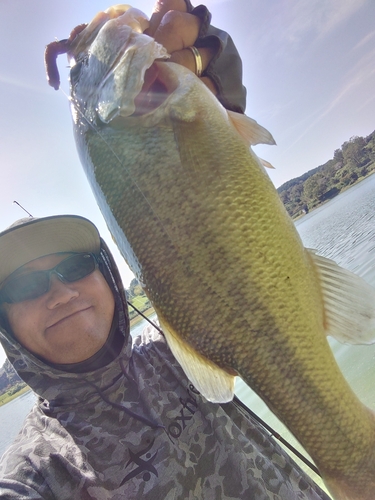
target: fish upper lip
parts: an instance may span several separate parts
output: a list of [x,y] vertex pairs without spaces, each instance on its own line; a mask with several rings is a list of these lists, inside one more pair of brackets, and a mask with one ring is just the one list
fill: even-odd
[[79,309],[64,316],[46,327],[49,329],[55,326],[69,318],[74,315],[84,311],[90,309],[90,306]]

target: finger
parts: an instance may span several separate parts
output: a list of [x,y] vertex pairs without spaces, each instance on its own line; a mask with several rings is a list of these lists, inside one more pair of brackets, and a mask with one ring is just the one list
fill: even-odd
[[164,46],[169,53],[177,51],[194,44],[198,36],[200,28],[201,21],[198,17],[191,14],[181,12],[173,10],[175,11],[168,11],[163,17],[154,35],[155,40]]
[[[184,49],[172,53],[171,57],[169,61],[177,63],[187,68],[196,74],[197,67],[194,54],[190,49]],[[202,73],[206,69],[214,56],[216,52],[213,47],[204,47],[197,49],[201,57],[202,65]],[[214,95],[218,95],[218,90],[214,82],[210,77],[206,76],[202,76],[200,79],[209,89]]]
[[158,0],[155,5],[153,12],[150,19],[150,24],[148,28],[145,32],[148,35],[154,37],[155,33],[161,22],[164,15],[168,12],[172,10],[183,12],[187,12],[186,4],[184,0]]
[[[197,74],[197,65],[195,57],[193,53],[190,49],[186,48],[185,49],[173,52],[172,52],[171,56],[170,61],[180,64],[186,67],[196,74]],[[202,48],[197,48],[202,62],[202,74],[208,66],[215,54],[215,50],[210,47],[200,47]]]

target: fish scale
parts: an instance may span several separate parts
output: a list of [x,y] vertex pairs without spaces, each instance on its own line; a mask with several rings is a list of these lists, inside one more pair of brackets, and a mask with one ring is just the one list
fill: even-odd
[[[346,280],[336,280],[344,271],[330,261],[324,260],[325,276],[320,271],[322,261],[304,248],[299,237],[259,159],[248,147],[247,134],[241,130],[246,118],[229,115],[202,83],[190,71],[171,63],[154,63],[167,89],[165,101],[148,113],[132,116],[134,110],[129,103],[142,89],[127,87],[139,78],[125,78],[123,86],[110,82],[121,66],[121,78],[127,74],[116,54],[105,54],[111,47],[111,37],[119,41],[116,30],[122,25],[120,15],[113,27],[102,31],[96,27],[90,43],[90,32],[83,31],[72,44],[70,55],[74,58],[74,43],[79,47],[79,54],[86,54],[79,37],[85,36],[87,59],[74,74],[72,101],[75,137],[81,161],[108,226],[122,254],[144,288],[157,313],[171,349],[193,383],[206,397],[214,401],[226,401],[232,396],[234,375],[240,375],[295,435],[316,463],[333,495],[340,500],[370,500],[375,486],[375,425],[373,413],[361,404],[346,382],[335,361],[326,339],[331,323],[339,319],[347,307],[359,323],[373,317],[373,291],[347,274]],[[103,65],[103,86],[87,94],[92,58],[96,82],[101,80],[97,72]],[[139,34],[147,68],[157,56],[157,43],[150,47],[153,57],[148,58],[144,36]],[[128,74],[143,70],[141,57],[128,58]],[[356,317],[358,303],[365,303],[372,312],[367,319]],[[249,125],[256,136],[264,137],[265,131],[249,118]],[[95,126],[88,123],[76,109],[82,110]],[[117,67],[106,67],[104,61],[116,61]],[[334,298],[328,310],[326,298],[330,293]],[[138,35],[133,34],[131,46],[136,48]],[[349,297],[339,309],[343,296]]]

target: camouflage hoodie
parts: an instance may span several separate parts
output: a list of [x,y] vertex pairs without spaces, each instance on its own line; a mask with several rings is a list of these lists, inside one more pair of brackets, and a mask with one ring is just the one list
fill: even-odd
[[298,467],[251,417],[235,402],[222,405],[207,402],[190,383],[171,354],[161,334],[153,328],[132,343],[128,331],[127,306],[118,271],[104,243],[101,254],[105,266],[104,273],[114,292],[117,304],[118,326],[126,340],[120,353],[104,367],[84,373],[70,373],[49,366],[29,353],[3,328],[0,335],[2,343],[15,369],[39,397],[16,440],[3,457],[0,467],[0,499],[97,500],[143,499],[147,500],[198,499],[252,499],[315,500],[328,498]]

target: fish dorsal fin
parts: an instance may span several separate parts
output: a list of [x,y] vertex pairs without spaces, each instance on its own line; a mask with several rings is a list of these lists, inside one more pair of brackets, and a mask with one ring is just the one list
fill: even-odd
[[313,250],[308,250],[318,268],[323,294],[325,311],[326,333],[342,343],[353,344],[371,344],[375,342],[375,289],[362,279],[353,273],[344,269],[331,260],[316,254]]
[[275,145],[276,143],[273,137],[269,131],[260,125],[254,120],[247,116],[243,114],[227,110],[227,112],[229,119],[239,134],[244,140],[248,147],[258,144],[262,144]]
[[217,365],[205,358],[198,353],[169,328],[159,316],[160,325],[167,340],[167,342],[174,356],[181,366],[188,378],[199,392],[209,401],[219,403],[223,403],[231,401],[234,395],[234,385],[235,377],[217,366]]

